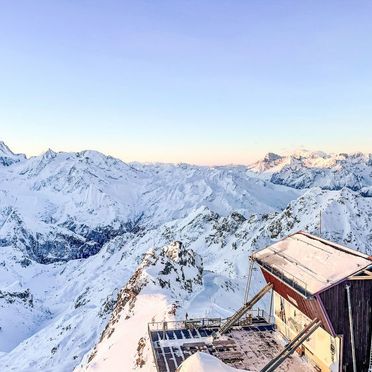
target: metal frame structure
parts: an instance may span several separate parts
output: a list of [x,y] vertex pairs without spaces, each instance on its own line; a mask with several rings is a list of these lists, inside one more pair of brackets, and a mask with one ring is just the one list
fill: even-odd
[[264,295],[272,289],[273,285],[269,283],[259,291],[251,300],[246,303],[232,316],[221,326],[218,332],[218,335],[221,335],[225,333],[238,321],[260,300]]

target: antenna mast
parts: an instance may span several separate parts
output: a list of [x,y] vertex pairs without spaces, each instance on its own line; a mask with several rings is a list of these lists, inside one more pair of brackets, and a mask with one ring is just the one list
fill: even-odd
[[319,234],[321,238],[322,232],[322,212],[320,209],[319,216]]

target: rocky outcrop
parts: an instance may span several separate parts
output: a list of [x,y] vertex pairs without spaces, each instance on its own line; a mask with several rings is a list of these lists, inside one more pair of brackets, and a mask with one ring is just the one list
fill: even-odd
[[[186,249],[181,241],[174,241],[157,252],[153,250],[148,251],[144,256],[140,264],[125,286],[119,292],[112,314],[111,318],[101,336],[98,344],[93,350],[87,360],[88,365],[94,359],[97,353],[97,346],[112,336],[121,318],[128,319],[136,314],[136,302],[137,298],[146,288],[151,291],[166,291],[172,303],[170,303],[170,314],[174,315],[177,308],[178,300],[184,299],[202,286],[203,265],[201,257],[192,250]],[[141,338],[138,345],[138,356],[136,363],[142,365],[143,361],[141,357],[143,351],[145,339]]]

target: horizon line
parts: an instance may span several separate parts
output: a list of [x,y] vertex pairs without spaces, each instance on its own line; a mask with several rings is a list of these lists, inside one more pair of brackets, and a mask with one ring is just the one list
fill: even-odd
[[0,140],[0,145],[3,144],[13,155],[24,155],[27,160],[36,157],[42,156],[48,152],[59,153],[68,153],[75,154],[87,152],[95,152],[107,157],[114,158],[128,164],[133,164],[135,163],[147,165],[185,165],[207,167],[224,167],[233,166],[237,167],[241,166],[248,167],[253,165],[260,161],[263,161],[268,154],[272,154],[280,156],[283,158],[292,156],[296,156],[296,153],[300,153],[319,154],[323,154],[331,156],[344,155],[342,154],[351,155],[356,155],[360,154],[366,156],[371,155],[372,153],[368,152],[358,151],[344,152],[346,151],[336,152],[329,152],[321,150],[312,150],[302,147],[284,151],[280,153],[273,151],[269,151],[262,157],[260,157],[248,163],[239,162],[219,163],[196,163],[185,161],[163,161],[155,160],[153,161],[149,160],[145,161],[135,160],[125,160],[122,156],[114,155],[104,151],[87,148],[82,150],[54,150],[49,147],[38,154],[32,154],[29,152],[13,152],[12,147],[9,147],[4,140]]

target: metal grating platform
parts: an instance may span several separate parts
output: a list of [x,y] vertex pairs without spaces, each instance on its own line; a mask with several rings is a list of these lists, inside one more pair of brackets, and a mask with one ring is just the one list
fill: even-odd
[[[222,319],[192,319],[180,322],[149,323],[149,332],[155,361],[158,372],[175,372],[182,362],[194,353],[201,351],[212,355],[218,358],[228,365],[242,369],[248,369],[252,371],[258,371],[279,352],[283,349],[284,345],[280,336],[275,332],[274,325],[267,322],[264,317],[251,317],[248,324],[241,322],[225,335],[218,339],[213,339],[212,335],[217,331],[222,322]],[[297,355],[292,355],[277,371],[294,370],[298,372],[314,371],[313,367]]]

